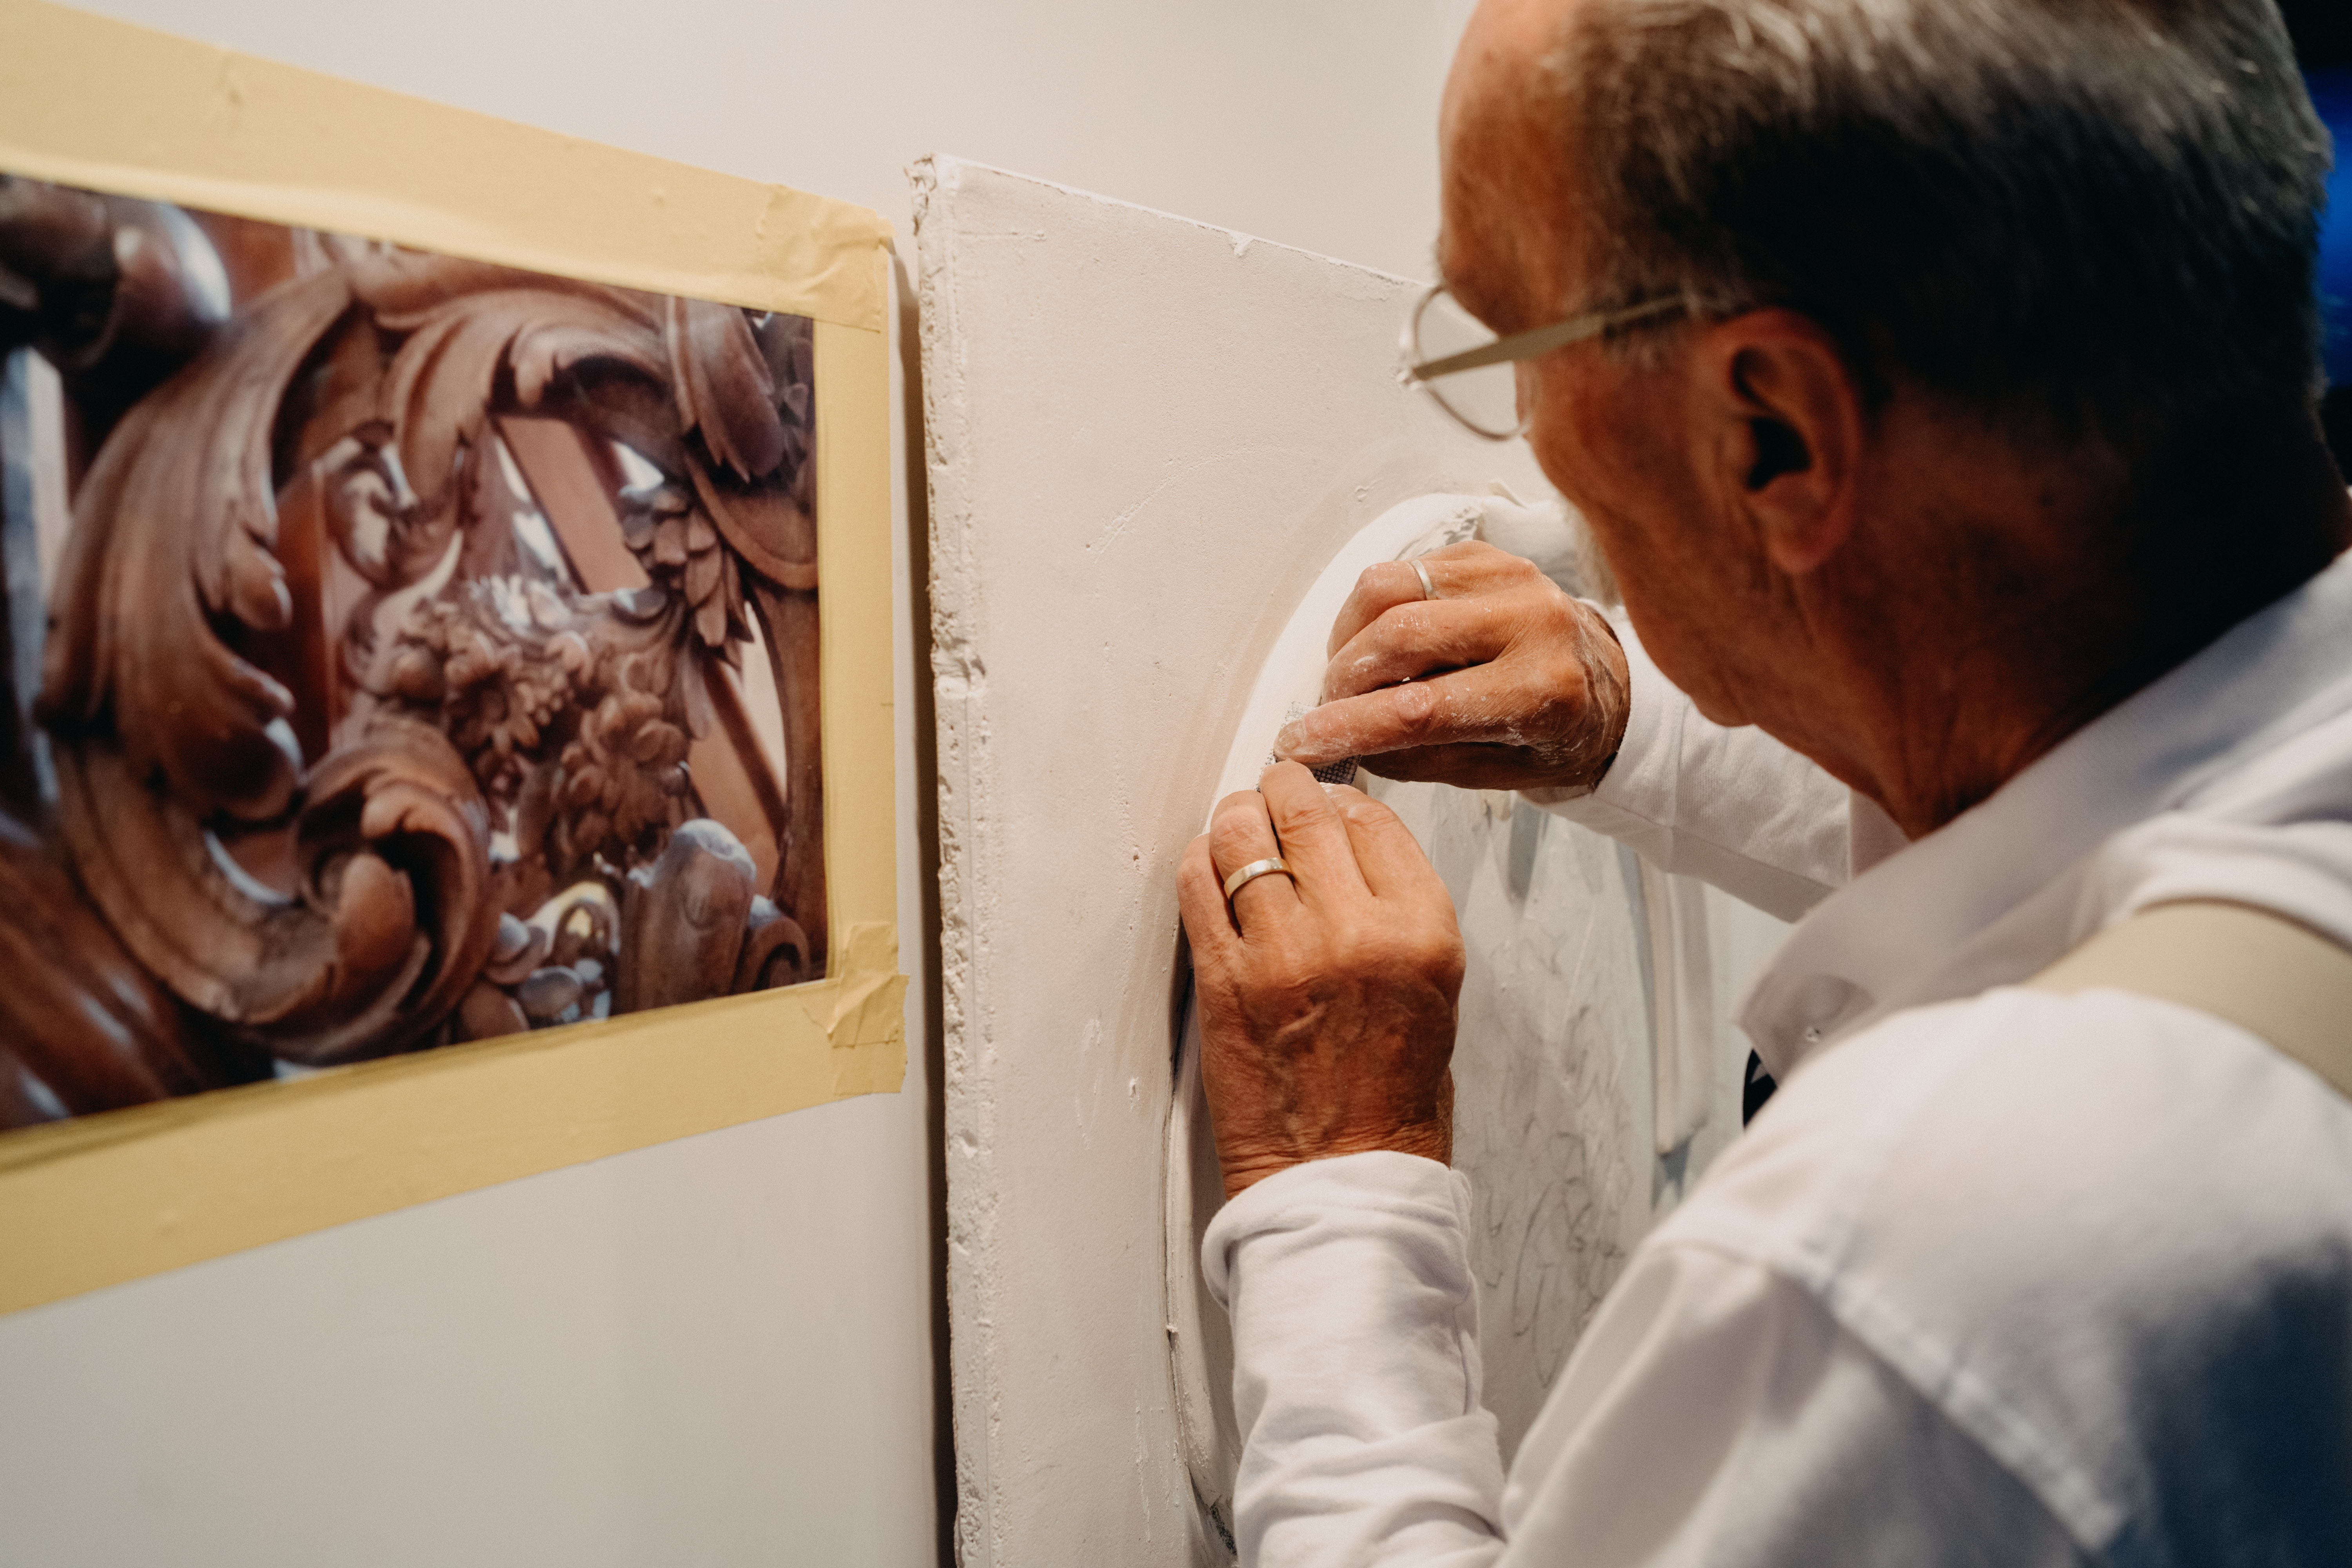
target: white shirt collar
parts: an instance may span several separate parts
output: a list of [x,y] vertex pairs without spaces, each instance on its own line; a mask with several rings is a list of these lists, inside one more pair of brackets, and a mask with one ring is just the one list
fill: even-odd
[[2352,552],[2079,731],[1955,821],[1873,868],[1809,913],[1750,989],[1739,1019],[1769,1069],[1784,1078],[1819,1044],[1900,1008],[1960,997],[2031,976],[2120,912],[2074,897],[2084,863],[2111,837],[2157,814],[2192,805],[2200,789],[2319,721],[2352,710]]

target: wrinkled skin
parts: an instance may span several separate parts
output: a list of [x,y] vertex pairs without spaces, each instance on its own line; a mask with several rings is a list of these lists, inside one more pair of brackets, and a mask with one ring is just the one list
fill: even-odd
[[1331,635],[1323,704],[1285,728],[1276,742],[1277,754],[1313,767],[1354,755],[1382,777],[1439,781],[1470,788],[1511,789],[1589,786],[1598,780],[1622,738],[1628,709],[1625,656],[1601,616],[1567,595],[1528,562],[1479,542],[1454,545],[1421,558],[1437,597],[1425,600],[1419,575],[1405,563],[1386,563],[1366,570],[1343,606]]
[[[1238,792],[1218,804],[1209,833],[1192,841],[1180,870],[1180,902],[1192,949],[1202,1024],[1203,1067],[1227,1195],[1302,1160],[1390,1149],[1445,1162],[1450,1158],[1453,1096],[1448,1067],[1464,965],[1463,945],[1444,888],[1396,815],[1354,788],[1319,785],[1303,766],[1286,762],[1267,772],[1258,792]],[[1297,874],[1259,876],[1238,889],[1229,910],[1221,886],[1233,870],[1280,852]]]

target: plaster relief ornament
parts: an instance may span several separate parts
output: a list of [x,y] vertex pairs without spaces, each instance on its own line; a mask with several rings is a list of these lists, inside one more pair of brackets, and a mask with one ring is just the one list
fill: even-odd
[[824,957],[811,322],[0,177],[0,351],[7,353],[4,574],[16,692],[0,743],[0,1126],[59,1118],[275,1075],[816,978]]

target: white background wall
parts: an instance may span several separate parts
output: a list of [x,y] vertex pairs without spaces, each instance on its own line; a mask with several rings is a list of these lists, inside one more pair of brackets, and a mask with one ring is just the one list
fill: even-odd
[[[898,649],[901,947],[916,972],[907,1088],[543,1175],[0,1320],[0,1563],[33,1565],[473,1565],[919,1564],[933,1560],[936,1537],[931,1053],[936,1047],[922,812],[930,786],[908,561],[920,578],[920,467],[911,528],[901,494]],[[94,10],[299,65],[761,180],[790,184],[875,206],[908,233],[902,164],[924,151],[953,152],[1402,273],[1423,273],[1434,223],[1436,94],[1469,0],[1039,0],[988,7],[943,0],[671,0],[658,6],[599,0],[103,0]]]

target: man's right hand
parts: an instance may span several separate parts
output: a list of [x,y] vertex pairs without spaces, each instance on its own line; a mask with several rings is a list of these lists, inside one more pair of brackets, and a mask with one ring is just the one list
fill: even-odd
[[1480,542],[1467,542],[1422,556],[1436,596],[1426,599],[1412,563],[1388,563],[1367,569],[1334,626],[1321,705],[1286,726],[1275,742],[1276,755],[1314,767],[1351,756],[1374,773],[1399,780],[1434,780],[1469,788],[1585,787],[1596,784],[1617,751],[1627,723],[1628,679],[1624,653],[1602,616],[1562,591],[1531,563]]

